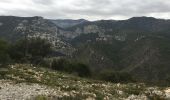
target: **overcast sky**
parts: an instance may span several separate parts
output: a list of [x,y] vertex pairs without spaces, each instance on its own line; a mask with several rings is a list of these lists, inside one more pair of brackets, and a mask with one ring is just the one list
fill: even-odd
[[170,19],[170,0],[0,0],[0,15],[4,15],[23,16],[42,16],[46,18],[59,19],[78,19],[82,18],[90,20],[109,19],[125,19],[136,16],[150,16],[158,18]]

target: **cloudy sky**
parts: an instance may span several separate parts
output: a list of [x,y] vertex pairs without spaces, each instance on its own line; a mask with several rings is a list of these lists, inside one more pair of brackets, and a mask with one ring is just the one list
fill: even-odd
[[0,15],[4,15],[23,16],[42,16],[46,18],[61,19],[78,19],[82,18],[90,20],[109,19],[125,19],[136,16],[153,16],[151,17],[170,19],[170,0],[0,0]]

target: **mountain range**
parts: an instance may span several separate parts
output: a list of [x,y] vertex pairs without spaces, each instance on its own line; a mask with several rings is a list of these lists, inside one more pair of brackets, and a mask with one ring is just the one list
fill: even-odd
[[39,37],[47,40],[52,43],[56,51],[62,53],[66,58],[78,61],[89,65],[92,70],[100,72],[103,71],[109,71],[128,72],[132,74],[137,79],[141,81],[152,81],[150,82],[165,81],[170,79],[170,31],[170,20],[158,19],[151,17],[135,17],[125,20],[107,20],[89,21],[84,19],[74,20],[69,19],[63,20],[45,19],[42,17],[37,16],[33,17],[27,17],[5,16],[0,16],[0,37],[10,42],[14,42],[18,40],[26,37],[33,38]]

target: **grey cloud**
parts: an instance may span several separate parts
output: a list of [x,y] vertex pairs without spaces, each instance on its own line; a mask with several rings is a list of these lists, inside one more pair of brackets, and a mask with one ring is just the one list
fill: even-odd
[[33,2],[38,4],[49,5],[54,3],[54,0],[32,0]]
[[37,11],[33,10],[29,9],[31,10],[9,10],[5,11],[9,14],[7,15],[14,15],[27,17],[36,16],[42,16],[46,18],[63,18],[67,17],[64,13],[58,12],[59,13],[54,13],[54,11],[42,12]]
[[[83,17],[94,20],[96,18],[98,18],[107,19],[121,16],[120,19],[122,18],[126,18],[136,16],[145,16],[150,15],[153,13],[157,13],[157,15],[164,13],[170,14],[170,1],[168,0],[28,0],[31,1],[34,3],[34,7],[37,10],[33,9],[35,10],[29,8],[25,9],[11,9],[5,10],[6,14],[9,14],[23,16],[36,16],[34,15],[43,16],[49,18],[83,18]],[[9,1],[7,0],[2,0],[0,3],[5,1]],[[158,17],[160,16],[156,16],[154,17]],[[1,15],[1,11],[0,13]]]
[[154,0],[137,0],[139,1],[131,0],[125,0],[120,2],[117,0],[90,0],[92,1],[87,0],[83,0],[82,4],[81,2],[75,3],[76,5],[81,7],[83,9],[64,9],[65,12],[69,13],[69,12],[73,14],[86,14],[90,16],[101,16],[101,15],[105,17],[112,16],[116,16],[114,15],[121,16],[128,16],[126,17],[133,16],[142,16],[150,14],[148,13],[158,12],[156,13],[170,12],[170,7],[168,5],[170,2],[170,1]]
[[0,2],[4,2],[5,3],[10,2],[10,0],[1,0]]

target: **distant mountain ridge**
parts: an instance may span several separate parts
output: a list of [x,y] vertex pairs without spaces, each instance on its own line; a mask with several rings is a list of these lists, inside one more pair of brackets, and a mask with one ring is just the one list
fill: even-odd
[[85,22],[88,22],[88,20],[82,19],[75,20],[69,19],[59,19],[55,20],[52,20],[53,23],[62,28],[66,28],[74,26]]

